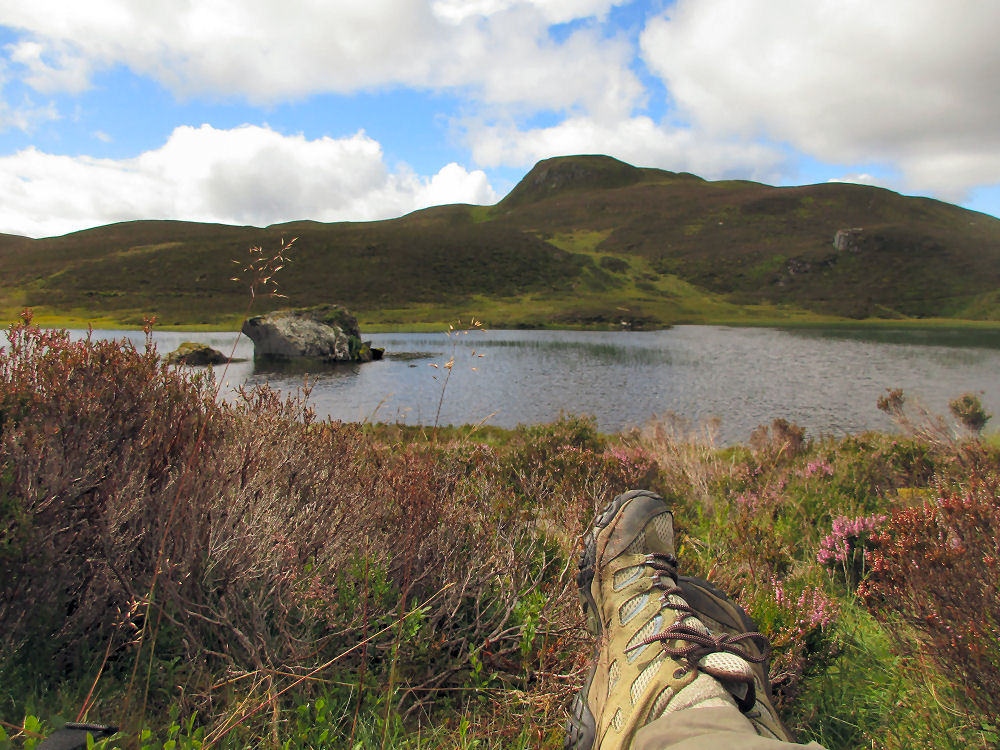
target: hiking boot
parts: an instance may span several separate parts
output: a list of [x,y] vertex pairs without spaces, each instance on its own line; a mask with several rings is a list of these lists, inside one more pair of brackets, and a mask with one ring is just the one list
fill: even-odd
[[[784,739],[788,738],[769,701],[766,665],[769,645],[743,610],[704,580],[678,577],[674,545],[672,515],[662,498],[648,491],[630,491],[614,499],[598,517],[581,556],[578,584],[589,631],[599,638],[593,667],[572,705],[564,749],[569,750],[616,750],[630,747],[639,728],[665,714],[688,707],[736,705],[750,720],[759,733]],[[706,610],[705,621],[692,601]]]
[[[706,580],[685,576],[678,576],[678,584],[682,597],[697,614],[698,619],[714,634],[726,634],[732,637],[747,633],[755,633],[759,630],[753,619],[731,598]],[[770,649],[766,640],[748,639],[742,643],[747,652],[755,658],[748,660],[754,675],[753,705],[741,709],[759,735],[788,742],[795,742],[790,733],[780,719],[773,703],[768,661]]]

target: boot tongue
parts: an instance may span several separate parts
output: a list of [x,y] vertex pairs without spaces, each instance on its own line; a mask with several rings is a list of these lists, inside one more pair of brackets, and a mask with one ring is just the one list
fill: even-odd
[[725,652],[716,652],[703,657],[698,663],[699,669],[726,683],[734,683],[752,684],[754,680],[754,674],[748,662],[736,655]]
[[[754,683],[754,673],[749,662],[735,654],[724,651],[719,651],[708,654],[700,659],[697,664],[700,670],[726,683],[743,683],[734,692],[740,697],[739,692],[745,692],[745,685]],[[697,618],[689,616],[682,621],[683,625],[699,631],[708,637],[714,634]]]

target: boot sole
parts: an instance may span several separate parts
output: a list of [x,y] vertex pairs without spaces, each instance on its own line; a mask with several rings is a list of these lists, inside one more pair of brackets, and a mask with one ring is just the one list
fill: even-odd
[[590,750],[594,747],[596,740],[596,720],[592,713],[587,706],[587,699],[592,682],[596,673],[598,652],[594,652],[593,663],[583,687],[578,691],[571,705],[569,718],[566,725],[566,736],[564,742],[564,750]]

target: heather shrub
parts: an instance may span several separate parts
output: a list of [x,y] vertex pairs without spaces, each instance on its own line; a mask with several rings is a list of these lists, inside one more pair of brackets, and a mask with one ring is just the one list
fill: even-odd
[[[40,331],[27,321],[9,331],[10,344],[0,352],[0,521],[0,605],[1,671],[47,685],[65,674],[104,676],[104,700],[119,709],[135,664],[154,664],[151,692],[124,703],[157,711],[169,701],[206,718],[206,742],[276,733],[286,703],[277,696],[294,686],[301,701],[329,679],[376,689],[393,715],[445,706],[455,687],[522,686],[563,697],[572,688],[545,675],[564,673],[576,660],[578,638],[567,631],[580,618],[567,565],[574,540],[558,532],[553,519],[574,519],[578,527],[597,501],[577,493],[553,494],[547,506],[526,506],[509,470],[525,460],[466,442],[390,444],[377,441],[360,425],[317,422],[302,393],[285,397],[263,386],[244,391],[234,405],[216,402],[212,381],[162,364],[151,346],[142,351],[118,342],[70,341],[64,333]],[[338,705],[343,742],[357,729],[355,712]],[[21,706],[18,684],[5,679],[8,699]],[[596,441],[596,431],[584,424],[567,432]],[[625,465],[620,459],[599,460],[597,474]],[[595,475],[592,488],[609,484]],[[555,482],[554,470],[539,482]]]
[[658,465],[651,453],[640,444],[627,443],[623,442],[606,447],[602,458],[610,464],[609,470],[617,475],[619,485],[628,488],[645,487],[654,486],[658,480]]
[[869,578],[858,589],[864,602],[898,637],[900,648],[914,648],[907,634],[914,633],[921,653],[964,690],[967,700],[986,716],[995,716],[1000,706],[1000,688],[995,677],[1000,666],[1000,643],[996,636],[1000,623],[1000,589],[995,572],[1000,555],[1000,501],[996,477],[990,477],[967,488],[946,491],[935,500],[893,512],[881,533],[874,537]]
[[760,630],[769,637],[774,654],[771,665],[771,679],[780,705],[788,705],[799,693],[803,679],[822,670],[837,653],[835,636],[840,607],[821,587],[798,579],[782,580],[773,576],[768,580],[759,580],[752,586],[745,587],[739,597],[740,604],[754,617]]
[[848,436],[839,441],[833,454],[823,460],[832,467],[832,472],[827,478],[813,473],[813,486],[821,486],[838,499],[830,508],[834,515],[868,515],[880,512],[888,505],[889,499],[901,489],[927,485],[944,459],[934,448],[917,439],[868,433],[859,435]]
[[[211,444],[218,431],[211,419],[218,413],[208,379],[183,377],[161,363],[149,345],[144,351],[116,342],[71,341],[65,332],[44,332],[31,326],[27,315],[23,324],[12,326],[0,358],[0,410],[4,414],[0,439],[0,550],[0,650],[7,655],[33,651],[39,663],[56,672],[77,667],[88,645],[103,644],[115,628],[116,612],[142,599],[183,480],[183,465],[188,464],[196,474],[211,452],[194,450],[197,443]],[[181,560],[186,552],[178,549],[171,559]]]
[[567,447],[573,447],[583,450],[599,451],[603,446],[604,440],[597,430],[596,420],[592,417],[560,413],[559,418],[554,422],[527,426],[519,428],[524,434],[526,451],[524,455],[527,460],[543,461],[556,452]]
[[547,533],[555,534],[569,555],[597,511],[619,493],[655,472],[655,464],[639,446],[606,448],[606,439],[598,433],[593,418],[562,414],[554,423],[517,428],[512,441],[498,457],[500,467],[517,496],[516,502],[522,513],[537,520]]
[[831,532],[821,539],[817,557],[817,561],[836,575],[840,576],[849,587],[854,588],[864,576],[868,551],[873,536],[886,520],[886,515],[872,515],[853,518],[839,516],[833,520]]
[[950,411],[960,422],[966,428],[975,435],[980,434],[992,415],[986,412],[978,396],[971,393],[965,393],[949,402]]

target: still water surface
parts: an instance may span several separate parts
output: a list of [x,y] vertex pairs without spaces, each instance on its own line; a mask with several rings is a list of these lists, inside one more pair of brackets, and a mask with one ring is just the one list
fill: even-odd
[[[361,365],[341,365],[310,372],[311,403],[320,415],[345,420],[397,421],[416,424],[480,422],[504,426],[553,420],[562,411],[595,416],[602,431],[616,431],[641,425],[653,415],[673,412],[693,420],[721,417],[720,439],[725,442],[744,441],[755,426],[781,417],[802,425],[814,436],[893,427],[874,404],[886,388],[900,387],[933,411],[946,413],[948,400],[966,391],[980,392],[988,412],[1000,414],[1000,331],[787,330],[681,325],[670,330],[648,332],[492,331],[449,337],[442,333],[371,334],[365,338],[388,352],[385,360]],[[247,361],[232,364],[224,377],[228,385],[268,383],[283,391],[300,387],[307,374],[302,369],[265,367],[252,363],[252,342],[240,335],[234,355]],[[157,332],[154,336],[160,353],[167,353],[184,340],[200,340],[229,354],[237,334]],[[454,355],[455,363],[437,416],[446,370],[439,368]],[[98,335],[142,341],[142,333],[103,331]]]

